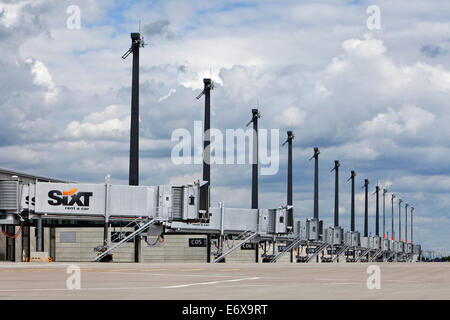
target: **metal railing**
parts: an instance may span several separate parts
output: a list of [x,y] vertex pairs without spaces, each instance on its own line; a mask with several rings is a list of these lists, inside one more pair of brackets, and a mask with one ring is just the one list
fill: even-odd
[[110,247],[92,260],[94,262],[100,261],[101,259],[114,250],[119,247],[124,243],[132,239],[140,233],[149,227],[157,221],[153,220],[150,220],[142,225],[136,230],[124,238],[114,245]]

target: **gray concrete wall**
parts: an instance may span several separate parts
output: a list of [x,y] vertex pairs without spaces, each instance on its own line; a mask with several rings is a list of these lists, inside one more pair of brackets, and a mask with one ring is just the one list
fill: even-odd
[[[150,246],[144,241],[141,242],[142,261],[145,262],[207,262],[207,247],[189,247],[189,238],[199,238],[206,239],[206,235],[164,235],[164,242],[158,242],[156,246]],[[149,241],[153,244],[157,237],[151,237]]]
[[[103,228],[57,228],[55,236],[56,250],[55,261],[64,262],[90,261],[97,255],[93,250],[95,247],[103,244]],[[142,262],[206,262],[206,247],[189,247],[188,238],[207,238],[203,235],[165,235],[163,242],[157,242],[155,246],[151,246],[141,239],[140,254]],[[114,262],[134,262],[134,243],[126,243],[113,251],[113,258]],[[75,232],[75,242],[71,243],[61,243],[61,235],[64,232]],[[153,244],[158,239],[152,236],[149,241]],[[124,229],[121,231],[132,231],[132,229]],[[113,232],[114,228],[109,230]]]
[[[60,262],[85,262],[90,261],[96,257],[94,250],[95,247],[103,244],[103,228],[56,228],[55,235],[55,255],[54,260]],[[113,252],[114,261],[119,262],[134,262],[134,243],[125,243]],[[75,233],[75,241],[72,243],[61,243],[61,234],[64,232],[71,232]]]
[[[227,256],[226,257],[226,263],[255,263],[255,250],[242,250],[240,247],[233,252]],[[226,251],[230,249],[239,242],[237,241],[228,240],[224,241],[224,251]]]

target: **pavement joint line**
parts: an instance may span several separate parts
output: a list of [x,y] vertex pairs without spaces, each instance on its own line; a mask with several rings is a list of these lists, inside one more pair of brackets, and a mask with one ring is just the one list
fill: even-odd
[[261,279],[258,277],[252,277],[250,278],[245,278],[226,280],[221,280],[217,281],[205,282],[196,283],[186,284],[171,286],[164,286],[159,288],[161,288],[165,289],[182,288],[193,286],[204,285],[214,284],[226,282],[236,282],[248,280],[254,280]]

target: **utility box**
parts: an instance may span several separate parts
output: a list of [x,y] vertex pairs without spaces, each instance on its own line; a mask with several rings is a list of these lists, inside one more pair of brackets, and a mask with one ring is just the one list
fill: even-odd
[[287,226],[288,214],[288,210],[280,209],[275,209],[275,233],[278,234],[284,234],[288,232]]
[[369,237],[361,237],[360,239],[361,243],[361,247],[364,248],[368,249],[369,247],[370,249],[369,244]]
[[374,238],[373,236],[369,236],[368,239],[368,248],[373,249],[374,249]]
[[308,240],[313,241],[318,241],[320,237],[320,225],[321,225],[318,219],[307,219],[308,236]]
[[268,233],[273,234],[285,234],[291,231],[292,230],[288,230],[287,225],[287,216],[288,214],[286,209],[284,208],[279,208],[275,209],[269,209],[268,222]]
[[411,243],[407,243],[406,246],[406,253],[410,254],[413,253],[413,245]]
[[391,249],[391,241],[387,239],[382,239],[381,242],[381,249],[384,251],[390,251]]
[[399,243],[399,248],[400,252],[403,252],[401,253],[405,252],[405,243],[401,241]]
[[403,253],[404,249],[403,246],[403,242],[398,241],[394,241],[394,251],[397,253]]
[[378,236],[371,236],[369,241],[370,247],[370,248],[375,250],[379,250],[381,246],[381,238]]
[[343,229],[340,227],[329,227],[325,232],[325,237],[324,241],[330,244],[331,245],[341,245],[343,241]]
[[360,238],[360,233],[356,231],[348,231],[345,235],[345,239],[344,244],[348,246],[354,247],[358,247],[359,246]]
[[308,240],[308,226],[307,221],[306,219],[302,219],[298,221],[297,222],[297,236],[302,240]]

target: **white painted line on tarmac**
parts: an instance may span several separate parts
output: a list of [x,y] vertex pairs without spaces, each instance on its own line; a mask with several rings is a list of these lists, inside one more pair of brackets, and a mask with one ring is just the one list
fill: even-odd
[[383,279],[382,282],[392,282],[407,283],[419,283],[419,281],[403,280],[389,280]]
[[313,280],[320,281],[347,281],[350,279],[341,279],[343,278],[337,279],[329,279],[317,278]]
[[[140,272],[142,273],[136,272],[113,272],[116,274],[126,274],[143,276],[147,275],[152,276],[168,276],[189,277],[209,277],[230,278],[238,276],[236,275],[218,275],[210,274],[212,275],[204,274],[180,274],[160,273],[156,273]],[[102,272],[99,271],[95,273],[111,273],[109,272]],[[238,275],[241,276],[243,275]]]
[[92,288],[82,288],[78,290],[72,290],[65,288],[34,288],[12,289],[0,289],[0,292],[13,292],[34,291],[64,291],[74,293],[81,292],[89,290],[127,290],[148,289],[153,289],[158,288],[154,286],[152,287],[114,287]]
[[260,278],[258,277],[252,277],[250,278],[233,279],[229,280],[221,280],[217,281],[205,282],[196,283],[177,285],[173,286],[169,286],[159,287],[161,288],[168,289],[177,288],[181,288],[193,286],[204,285],[208,285],[221,283],[232,282],[236,282],[248,280],[256,280]]
[[267,285],[262,284],[260,285],[242,285],[230,286],[232,285],[228,286],[216,286],[216,288],[237,288],[254,287],[267,287],[272,286],[267,284]]

